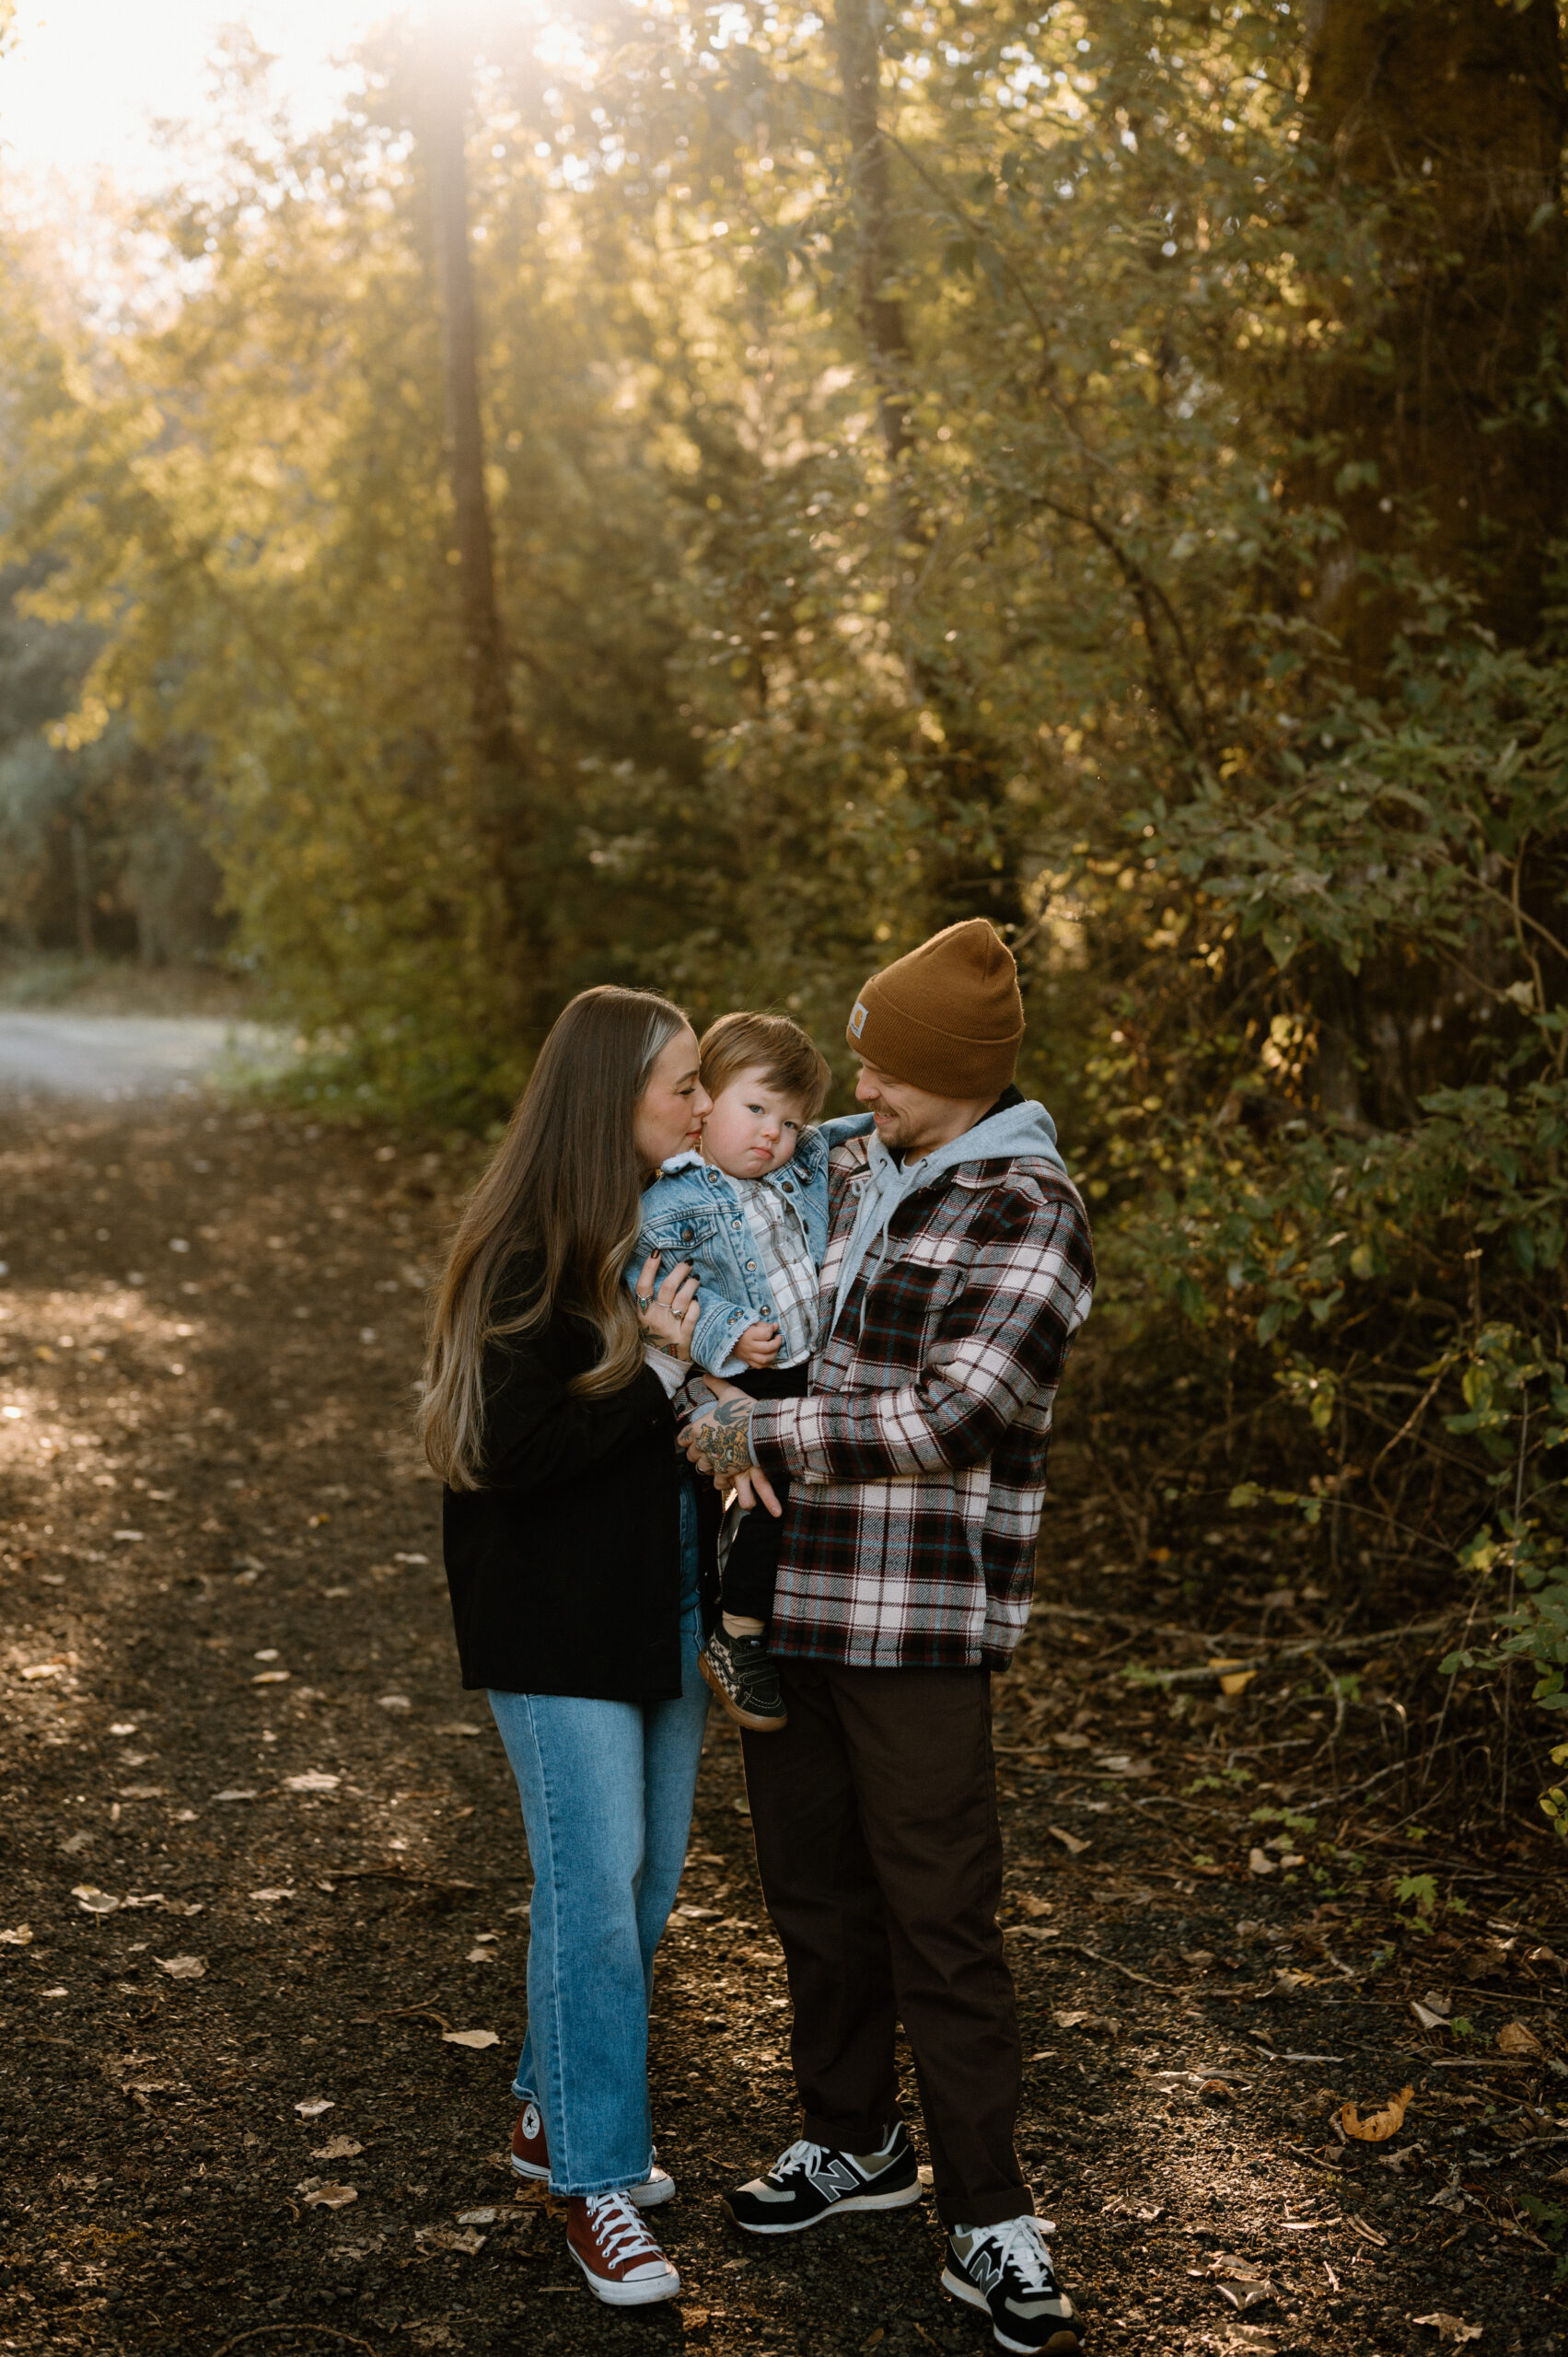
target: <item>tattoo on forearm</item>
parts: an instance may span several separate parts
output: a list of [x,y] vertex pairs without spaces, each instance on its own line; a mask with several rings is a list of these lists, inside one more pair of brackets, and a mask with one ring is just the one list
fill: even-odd
[[752,1463],[749,1440],[750,1402],[745,1399],[722,1402],[709,1422],[700,1427],[699,1435],[703,1449],[715,1474],[733,1477],[746,1471]]

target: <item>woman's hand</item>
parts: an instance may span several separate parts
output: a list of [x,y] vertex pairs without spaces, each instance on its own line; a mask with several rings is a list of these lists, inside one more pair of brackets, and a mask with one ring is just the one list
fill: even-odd
[[645,1261],[637,1283],[636,1296],[639,1323],[646,1339],[682,1361],[690,1361],[692,1339],[699,1313],[699,1287],[688,1262],[679,1262],[660,1283],[657,1278],[661,1256],[656,1253]]
[[677,1436],[693,1465],[714,1477],[720,1487],[733,1486],[748,1509],[761,1502],[775,1517],[784,1510],[766,1476],[749,1459],[749,1421],[753,1401],[737,1387],[709,1374],[701,1378],[713,1396],[714,1406],[700,1410]]

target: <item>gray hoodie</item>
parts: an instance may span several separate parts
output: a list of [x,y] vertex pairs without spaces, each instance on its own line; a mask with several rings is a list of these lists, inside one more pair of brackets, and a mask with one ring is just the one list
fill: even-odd
[[970,1164],[1017,1158],[1043,1161],[1067,1178],[1067,1168],[1057,1146],[1054,1123],[1042,1104],[1027,1100],[990,1114],[968,1131],[917,1160],[898,1162],[875,1133],[866,1139],[869,1176],[862,1186],[855,1219],[837,1279],[833,1310],[834,1325],[861,1267],[868,1257],[879,1263],[886,1249],[889,1222],[902,1201],[954,1168]]

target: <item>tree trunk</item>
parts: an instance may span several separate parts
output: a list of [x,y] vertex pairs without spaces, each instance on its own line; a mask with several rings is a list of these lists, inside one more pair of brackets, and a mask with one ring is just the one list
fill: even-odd
[[471,265],[465,148],[468,87],[450,40],[432,43],[427,138],[442,316],[446,405],[464,651],[470,694],[470,723],[475,751],[486,766],[510,770],[517,757],[505,655],[495,586],[493,535],[486,486],[478,368],[478,334]]
[[894,267],[888,153],[879,121],[880,0],[837,0],[836,38],[850,153],[850,184],[855,215],[858,244],[858,312],[877,387],[879,425],[889,461],[896,465],[912,440],[906,392],[910,348],[901,302],[882,292]]
[[[1342,194],[1364,224],[1352,237],[1372,286],[1362,304],[1335,285],[1325,304],[1343,330],[1307,392],[1307,431],[1328,438],[1307,493],[1343,516],[1348,536],[1324,564],[1316,590],[1315,617],[1344,643],[1357,674],[1370,686],[1380,672],[1401,610],[1395,591],[1368,593],[1356,559],[1412,554],[1427,573],[1458,580],[1480,598],[1481,617],[1510,644],[1528,642],[1539,622],[1544,543],[1568,522],[1568,414],[1548,383],[1531,399],[1532,383],[1561,364],[1567,250],[1560,201],[1560,158],[1567,112],[1554,0],[1317,0],[1309,18],[1309,125],[1323,152],[1329,192]],[[1402,506],[1422,502],[1434,528],[1418,535]],[[1387,210],[1367,223],[1369,199]]]
[[69,826],[77,954],[84,963],[92,963],[95,954],[90,862],[85,830],[79,817],[72,817]]

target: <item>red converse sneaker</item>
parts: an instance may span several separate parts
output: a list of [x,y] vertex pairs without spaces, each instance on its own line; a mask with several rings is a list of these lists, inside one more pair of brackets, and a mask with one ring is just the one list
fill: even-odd
[[[550,2173],[549,2153],[541,2114],[534,2098],[528,2098],[514,2128],[510,2157],[512,2169],[520,2177],[529,2181],[548,2183]],[[676,2189],[672,2177],[656,2164],[656,2156],[646,2179],[626,2189],[626,2198],[639,2210],[657,2206],[673,2198]]]
[[511,2142],[511,2167],[521,2178],[547,2182],[550,2175],[548,2150],[541,2114],[536,2102],[530,2097],[526,2101],[516,2123]]
[[624,2190],[570,2198],[567,2235],[568,2247],[596,2296],[609,2305],[629,2306],[651,2304],[679,2295],[679,2276],[650,2235]]

